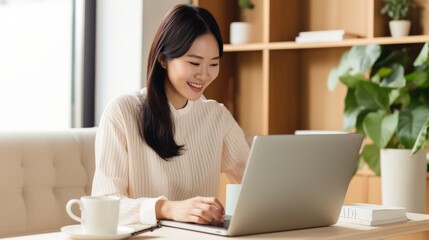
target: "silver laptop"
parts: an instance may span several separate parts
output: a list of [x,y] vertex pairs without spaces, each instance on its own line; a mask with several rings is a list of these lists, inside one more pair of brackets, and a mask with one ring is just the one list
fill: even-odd
[[256,136],[253,140],[236,207],[233,215],[225,227],[202,225],[171,221],[161,221],[162,225],[228,236],[233,236],[317,227],[328,226],[336,223],[351,179],[358,163],[359,153],[363,139],[363,134],[309,134],[307,135],[276,135]]

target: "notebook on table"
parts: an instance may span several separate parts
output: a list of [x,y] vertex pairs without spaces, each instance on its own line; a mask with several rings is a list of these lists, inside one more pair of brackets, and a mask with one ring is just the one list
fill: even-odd
[[256,136],[253,140],[248,161],[243,178],[241,189],[233,216],[225,217],[230,219],[228,227],[211,226],[163,220],[162,225],[228,236],[233,236],[326,226],[336,224],[350,182],[358,162],[359,153],[363,139],[363,134],[307,134],[305,135],[274,135]]

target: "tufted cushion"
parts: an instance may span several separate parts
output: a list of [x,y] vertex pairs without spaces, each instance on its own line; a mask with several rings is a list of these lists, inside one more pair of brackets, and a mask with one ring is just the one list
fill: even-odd
[[52,231],[58,231],[62,226],[77,223],[70,219],[65,211],[67,200],[85,195],[90,195],[95,162],[94,157],[94,144],[96,128],[74,129],[61,131],[29,132],[0,132],[0,237]]

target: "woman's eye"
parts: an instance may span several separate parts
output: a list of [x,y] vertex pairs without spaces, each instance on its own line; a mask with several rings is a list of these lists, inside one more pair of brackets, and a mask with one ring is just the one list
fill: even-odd
[[199,63],[193,62],[189,62],[190,64],[195,66],[199,66]]
[[220,64],[216,63],[213,63],[215,64],[210,64],[210,66],[215,67],[216,67]]

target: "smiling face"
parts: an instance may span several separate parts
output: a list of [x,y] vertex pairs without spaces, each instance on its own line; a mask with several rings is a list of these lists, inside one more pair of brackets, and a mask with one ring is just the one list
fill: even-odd
[[208,33],[200,36],[196,38],[189,50],[183,56],[166,61],[164,67],[167,71],[168,80],[165,83],[165,89],[167,97],[173,106],[177,109],[183,108],[186,104],[188,100],[196,100],[200,98],[207,87],[219,74],[219,61],[220,61],[218,44],[215,38],[212,34]]

